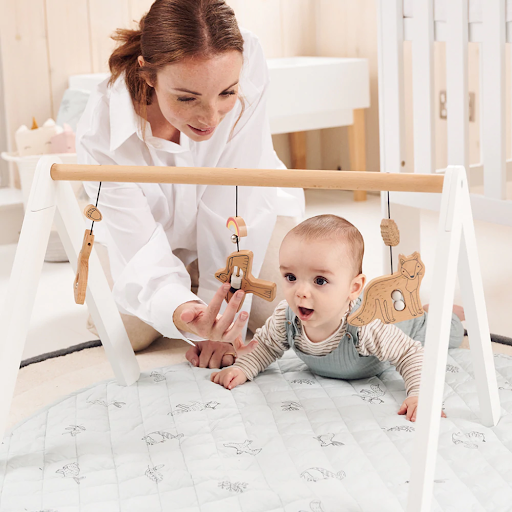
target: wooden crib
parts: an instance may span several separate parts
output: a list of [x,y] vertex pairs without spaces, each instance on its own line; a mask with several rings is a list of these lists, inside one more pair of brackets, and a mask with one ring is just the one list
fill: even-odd
[[[381,171],[389,172],[435,173],[436,169],[435,117],[439,111],[434,85],[434,41],[444,41],[446,45],[447,130],[447,165],[462,165],[467,169],[471,191],[471,202],[475,219],[512,226],[512,160],[506,160],[506,43],[512,43],[512,2],[501,0],[378,0],[378,31],[380,146]],[[480,163],[469,166],[469,103],[468,80],[468,42],[479,43],[480,117]],[[414,157],[412,162],[406,161],[405,152],[404,41],[412,41],[412,102]],[[390,201],[395,204],[433,210],[439,210],[439,197],[406,193],[392,193]],[[419,210],[407,209],[407,219],[397,207],[399,217],[404,219],[405,230],[403,238],[413,247],[420,248],[419,229]],[[383,210],[387,212],[387,198],[383,198]],[[509,195],[507,200],[507,181],[509,188]],[[483,182],[483,187],[474,187]]]
[[[378,0],[378,32],[380,143],[381,171],[390,173],[409,172],[429,174],[436,172],[436,145],[435,116],[439,114],[435,91],[434,41],[446,42],[447,152],[447,165],[463,165],[466,170],[471,191],[471,204],[475,219],[512,226],[512,160],[506,160],[506,43],[512,43],[512,2],[503,0]],[[420,247],[420,209],[438,210],[440,202],[437,195],[416,194],[393,192],[389,196],[406,245],[401,252]],[[469,124],[468,54],[468,42],[479,43],[480,119],[480,164],[470,165]],[[435,456],[431,450],[435,450],[433,443],[426,449],[428,462],[426,468],[414,460],[410,461],[412,471],[407,512],[430,511],[435,469]],[[412,41],[412,102],[414,157],[412,162],[406,161],[406,104],[404,96],[404,41]],[[387,217],[387,196],[382,194],[382,213]],[[384,251],[386,272],[389,268],[388,253]],[[417,436],[428,436],[428,432],[418,431]],[[415,454],[423,451],[417,443]],[[483,181],[483,187],[473,186]],[[507,184],[510,192],[507,199]]]

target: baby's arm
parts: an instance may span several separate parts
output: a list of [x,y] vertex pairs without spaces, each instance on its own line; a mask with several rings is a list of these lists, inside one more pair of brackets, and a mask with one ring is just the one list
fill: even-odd
[[212,373],[211,380],[229,389],[233,388],[247,380],[251,380],[259,373],[263,371],[273,362],[278,359],[283,355],[284,351],[289,349],[286,332],[286,311],[287,305],[286,301],[282,301],[276,308],[272,316],[268,318],[263,327],[256,330],[253,341],[257,342],[256,346],[251,353],[245,355],[237,359],[234,365],[219,372]]
[[380,361],[390,361],[397,369],[404,380],[408,398],[419,394],[420,381],[424,350],[420,342],[414,340],[393,324],[384,324],[381,320],[377,319],[359,329],[359,342],[357,349],[360,354],[366,356],[372,355],[377,357]]
[[[424,349],[420,342],[414,340],[408,336],[400,329],[391,323],[387,325],[378,319],[360,328],[359,333],[359,343],[357,349],[362,356],[374,355],[382,361],[390,361],[397,369],[404,380],[407,393],[407,398],[400,407],[398,414],[406,414],[406,418],[411,421],[415,421],[416,417]],[[441,416],[446,417],[443,411]]]

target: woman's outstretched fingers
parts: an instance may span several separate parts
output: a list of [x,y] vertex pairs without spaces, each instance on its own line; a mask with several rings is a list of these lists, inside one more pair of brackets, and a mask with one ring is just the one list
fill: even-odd
[[213,330],[218,315],[225,297],[230,288],[230,284],[226,283],[219,287],[207,307],[204,315],[204,319],[205,325],[209,332],[207,337],[213,337],[209,335]]
[[[213,334],[217,340],[231,341],[233,333],[230,329],[240,304],[245,294],[242,290],[238,290],[232,297],[225,310],[221,318],[217,320],[213,329]],[[228,336],[224,339],[225,333],[229,330]]]

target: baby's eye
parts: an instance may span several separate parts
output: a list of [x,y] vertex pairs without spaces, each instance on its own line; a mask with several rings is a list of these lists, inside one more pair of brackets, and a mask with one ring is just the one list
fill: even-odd
[[284,276],[286,280],[290,282],[294,282],[296,279],[296,277],[292,274],[287,274]]
[[316,277],[314,281],[316,285],[322,286],[328,283],[328,282],[325,278],[321,277]]

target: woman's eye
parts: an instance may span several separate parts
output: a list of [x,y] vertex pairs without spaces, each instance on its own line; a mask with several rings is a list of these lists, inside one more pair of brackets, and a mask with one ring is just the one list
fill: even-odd
[[296,277],[292,274],[287,274],[286,276],[285,274],[285,279],[290,282],[294,282],[296,279]]
[[235,95],[235,91],[226,91],[222,93],[221,92],[221,96],[228,97],[234,95]]
[[322,286],[328,283],[328,282],[325,278],[321,277],[316,277],[315,280],[315,284]]
[[195,100],[195,98],[189,97],[177,97],[178,101],[183,102],[191,102]]

